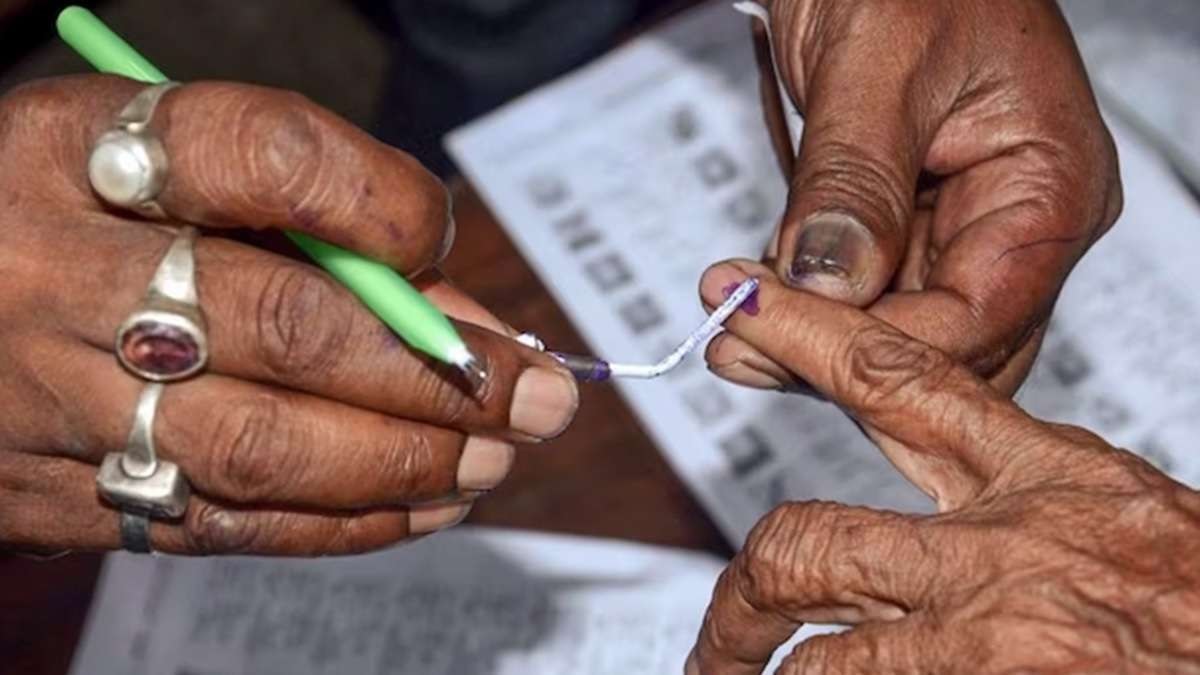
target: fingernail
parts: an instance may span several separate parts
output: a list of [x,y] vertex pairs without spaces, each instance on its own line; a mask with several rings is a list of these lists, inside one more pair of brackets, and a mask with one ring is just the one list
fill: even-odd
[[573,418],[578,406],[578,390],[574,379],[567,373],[542,367],[532,367],[525,370],[517,381],[510,412],[510,426],[517,432],[541,439],[550,439],[562,433]]
[[739,345],[736,338],[723,335],[718,343],[709,346],[707,355],[710,359],[710,369],[719,376],[747,386],[763,389],[780,390],[793,380],[793,376],[785,369],[747,345]]
[[722,304],[727,298],[726,289],[735,288],[745,281],[749,277],[746,273],[732,264],[724,263],[713,266],[704,272],[700,284],[700,296],[707,307],[714,308]]
[[486,491],[494,489],[509,473],[515,457],[515,448],[510,444],[498,440],[476,437],[469,437],[465,445],[460,460],[457,475],[457,483],[460,490],[469,491]]
[[785,386],[780,380],[770,375],[739,361],[729,363],[710,366],[710,370],[719,377],[737,384],[755,389],[770,390],[779,390]]
[[450,504],[446,505],[411,509],[409,516],[409,529],[412,534],[427,534],[452,527],[460,523],[466,516],[471,508],[469,504]]
[[863,283],[869,258],[874,245],[870,232],[856,219],[848,215],[837,213],[822,213],[812,217],[802,228],[795,245],[795,251],[789,273],[789,281],[794,285],[808,287],[815,291],[830,289],[844,292],[856,290]]
[[745,358],[740,360],[719,364],[710,364],[709,370],[721,378],[743,386],[758,389],[775,391],[786,394],[798,395],[824,402],[828,399],[806,382],[788,374],[780,374],[775,366],[763,367],[756,364],[754,359]]
[[893,622],[902,620],[908,616],[909,612],[897,606],[888,606],[881,609],[878,618],[883,621],[889,621]]

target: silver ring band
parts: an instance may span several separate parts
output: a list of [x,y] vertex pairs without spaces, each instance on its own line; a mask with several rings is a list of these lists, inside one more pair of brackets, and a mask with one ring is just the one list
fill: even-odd
[[154,421],[164,385],[152,382],[144,388],[137,403],[133,423],[124,452],[106,454],[97,476],[97,487],[102,497],[122,510],[157,518],[178,519],[185,513],[190,495],[190,485],[176,464],[157,457],[153,434]]
[[134,553],[153,553],[150,541],[150,521],[148,516],[143,513],[121,510],[120,515],[120,536],[122,549]]
[[110,205],[131,210],[150,218],[161,219],[166,216],[156,200],[166,182],[169,165],[167,154],[161,140],[149,130],[149,124],[160,101],[167,92],[180,85],[174,81],[146,87],[134,97],[119,114],[115,127],[101,136],[97,141],[89,158],[88,169],[89,180],[95,192]]
[[160,263],[150,283],[140,306],[126,318],[118,329],[115,341],[115,351],[120,362],[128,371],[142,379],[153,382],[172,382],[187,378],[201,371],[208,361],[208,346],[205,317],[199,305],[195,279],[195,264],[194,247],[197,236],[197,228],[186,226],[181,229]]

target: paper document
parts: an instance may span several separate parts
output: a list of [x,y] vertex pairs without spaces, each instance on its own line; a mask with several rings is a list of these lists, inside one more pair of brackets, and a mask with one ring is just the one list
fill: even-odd
[[[785,189],[766,137],[747,22],[725,2],[714,2],[630,43],[602,59],[450,135],[448,148],[595,352],[606,359],[656,361],[704,317],[696,295],[699,275],[711,263],[730,257],[760,257],[784,208]],[[1067,285],[1040,363],[1019,400],[1038,416],[1087,425],[1114,443],[1140,450],[1183,481],[1200,485],[1200,454],[1193,452],[1200,428],[1200,213],[1156,155],[1118,125],[1128,207],[1120,224],[1088,256]],[[736,546],[767,509],[787,499],[827,499],[913,511],[929,510],[929,502],[905,481],[834,407],[795,396],[750,391],[719,382],[697,358],[665,380],[616,383],[664,454]]]
[[[458,528],[397,549],[361,557],[311,560],[248,558],[192,559],[111,554],[106,561],[84,639],[71,669],[74,675],[646,675],[681,672],[723,562],[709,556],[618,542],[477,528]],[[808,626],[797,639],[823,630]]]

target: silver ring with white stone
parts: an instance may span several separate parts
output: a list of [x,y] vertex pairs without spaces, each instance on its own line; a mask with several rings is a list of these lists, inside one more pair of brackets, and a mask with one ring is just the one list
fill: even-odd
[[168,171],[168,158],[161,140],[148,128],[156,107],[166,92],[179,85],[174,81],[147,87],[137,94],[119,114],[115,127],[101,136],[94,147],[89,160],[88,169],[89,180],[94,191],[106,202],[114,206],[131,210],[149,218],[162,219],[165,215],[156,200],[166,182]]

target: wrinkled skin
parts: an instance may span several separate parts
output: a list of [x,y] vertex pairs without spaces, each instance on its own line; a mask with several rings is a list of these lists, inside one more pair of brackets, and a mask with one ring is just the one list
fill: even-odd
[[[750,275],[763,279],[758,316],[737,315],[707,353],[711,368],[728,379],[761,388],[807,385],[846,410],[905,476],[937,502],[937,515],[920,517],[828,503],[783,504],[761,521],[721,578],[687,669],[691,675],[757,673],[803,621],[851,624],[847,632],[808,640],[786,657],[780,674],[1200,673],[1200,495],[1083,429],[1035,421],[1007,399],[1027,374],[1061,285],[1077,260],[1115,221],[1122,205],[1116,158],[1067,27],[1054,3],[1044,0],[862,0],[780,0],[769,3],[782,83],[807,120],[799,156],[777,143],[791,186],[788,210],[763,263],[737,262],[712,268],[701,284],[706,305],[719,304],[723,288]],[[776,140],[784,138],[776,85],[767,66],[763,92]]]
[[[767,46],[760,43],[765,107],[790,188],[788,208],[764,262],[788,285],[863,307],[877,317],[965,363],[999,389],[1011,393],[1027,375],[1061,286],[1077,260],[1114,222],[1123,206],[1116,156],[1067,25],[1052,0],[777,0],[768,2],[781,81],[807,122],[798,155],[789,148]],[[767,388],[792,387],[794,375],[733,335],[713,343],[708,358],[716,374],[742,384]]]
[[[340,554],[373,549],[456,524],[474,499],[505,478],[517,443],[553,437],[567,425],[578,401],[574,382],[552,359],[515,345],[506,327],[439,277],[433,268],[454,235],[444,186],[409,156],[382,144],[296,94],[228,83],[191,83],[167,93],[152,121],[172,163],[160,202],[168,217],[157,224],[102,206],[86,181],[90,147],[142,85],[114,77],[88,76],[35,82],[6,94],[0,108],[0,368],[0,546],[27,552],[115,548],[119,544],[117,512],[97,498],[94,477],[104,454],[123,450],[142,383],[119,367],[112,351],[117,326],[138,303],[179,222],[206,227],[196,249],[199,296],[208,318],[211,355],[207,373],[165,389],[154,431],[160,456],[179,465],[195,490],[186,515],[180,522],[156,522],[150,530],[154,549],[174,553]],[[299,230],[370,256],[418,278],[429,298],[460,320],[460,331],[491,373],[486,385],[473,396],[455,374],[406,348],[347,291],[314,266],[227,239],[230,228]]]
[[831,674],[1200,673],[1200,494],[1175,482],[1139,458],[1082,429],[1037,421],[948,355],[905,334],[861,310],[785,287],[759,264],[742,261],[713,267],[702,281],[702,295],[709,306],[721,302],[723,288],[749,276],[763,277],[758,316],[735,315],[728,329],[837,403],[875,438],[887,437],[889,459],[939,505],[936,516],[913,516],[829,503],[791,503],[778,507],[758,524],[720,579],[687,672],[732,675],[761,672],[774,651],[804,622],[851,623],[849,632],[806,640],[787,658],[778,673]]

